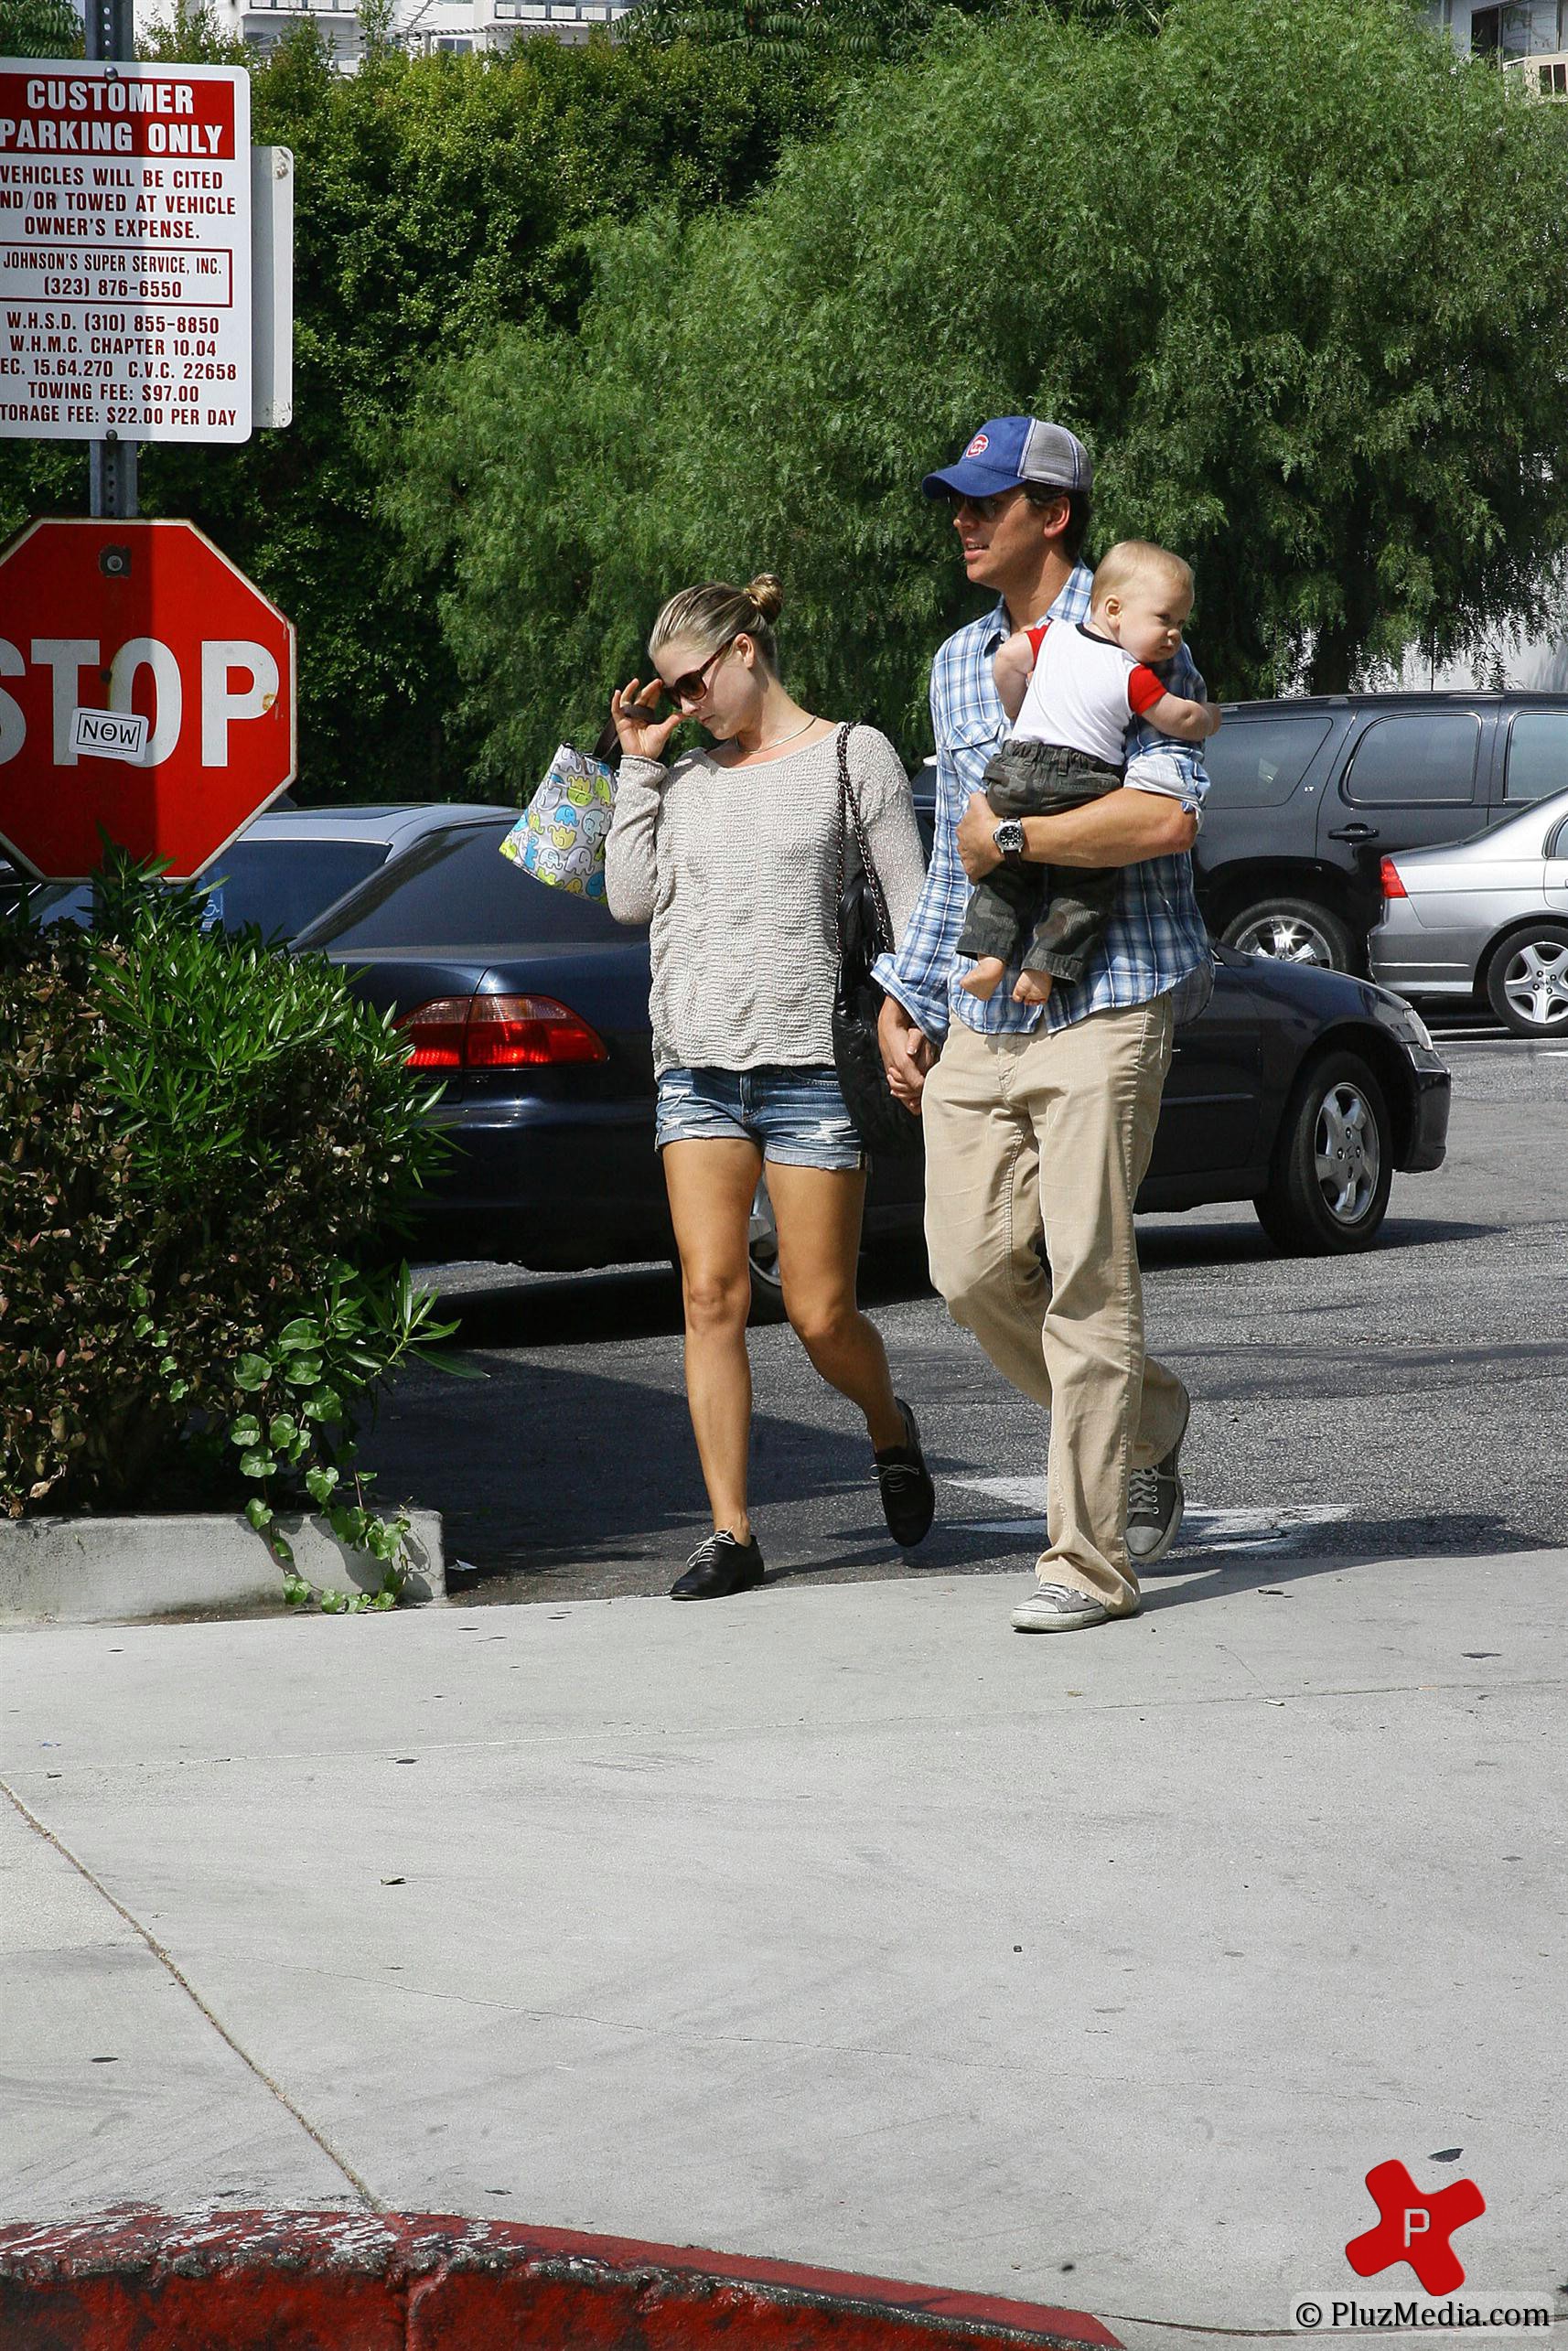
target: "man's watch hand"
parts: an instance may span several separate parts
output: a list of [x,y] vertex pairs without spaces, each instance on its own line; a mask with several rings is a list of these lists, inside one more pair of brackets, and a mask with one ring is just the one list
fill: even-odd
[[1002,862],[1002,853],[996,844],[997,822],[983,791],[973,793],[957,826],[956,842],[961,862],[971,882],[978,882]]
[[1026,846],[1025,826],[1019,818],[1002,819],[994,827],[993,833],[993,843],[1002,857],[1022,856]]

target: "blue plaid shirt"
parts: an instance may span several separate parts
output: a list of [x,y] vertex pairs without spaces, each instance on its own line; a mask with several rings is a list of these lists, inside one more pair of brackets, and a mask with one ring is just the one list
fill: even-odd
[[[972,795],[982,789],[984,766],[1011,731],[992,673],[993,657],[1012,628],[1004,602],[958,631],[940,647],[933,664],[929,696],[938,762],[935,843],[927,878],[896,954],[880,958],[875,975],[933,1041],[940,1041],[955,1015],[971,1028],[995,1034],[1057,1029],[1101,1010],[1129,1007],[1159,995],[1212,960],[1207,929],[1194,896],[1190,860],[1186,854],[1150,859],[1126,866],[1106,929],[1081,982],[1055,983],[1045,1005],[1013,1002],[1010,979],[986,1002],[960,990],[956,949],[972,888],[956,850],[956,828]],[[1139,722],[1129,730],[1126,785],[1172,795],[1196,814],[1209,785],[1198,753]],[[1089,614],[1092,574],[1079,564],[1046,617],[1076,624]],[[1202,699],[1203,682],[1185,646],[1165,671],[1174,692]]]

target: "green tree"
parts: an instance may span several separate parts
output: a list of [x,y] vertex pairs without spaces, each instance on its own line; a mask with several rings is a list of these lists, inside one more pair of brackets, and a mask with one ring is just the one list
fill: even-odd
[[912,751],[923,742],[926,664],[940,635],[975,607],[952,559],[946,518],[919,499],[918,478],[991,413],[1047,413],[1082,430],[1099,460],[1097,539],[1146,532],[1187,551],[1198,570],[1197,649],[1217,690],[1242,695],[1305,679],[1326,690],[1417,641],[1456,651],[1505,613],[1539,625],[1568,529],[1563,113],[1512,96],[1491,70],[1461,62],[1397,0],[1175,0],[1156,42],[1040,17],[952,33],[934,54],[852,91],[836,135],[791,153],[764,196],[725,217],[646,222],[605,242],[579,335],[510,334],[444,371],[422,409],[390,496],[422,561],[448,567],[441,616],[489,774],[535,770],[567,718],[586,730],[666,590],[681,580],[774,568],[785,578],[791,676],[822,706],[875,715]]
[[0,0],[0,55],[21,58],[68,58],[82,56],[84,44],[81,15],[70,0]]
[[[294,618],[299,630],[301,789],[311,798],[424,797],[464,789],[467,757],[453,671],[426,588],[398,572],[399,543],[375,509],[377,488],[396,457],[398,426],[440,355],[489,340],[499,321],[571,327],[589,281],[589,246],[603,224],[629,219],[652,199],[688,214],[749,192],[769,174],[785,138],[821,121],[822,101],[741,51],[709,59],[684,45],[667,50],[529,40],[503,58],[378,56],[351,78],[333,71],[326,47],[307,23],[252,70],[252,137],[295,153],[295,423],[235,449],[147,446],[141,456],[142,511],[194,518]],[[86,460],[80,444],[0,443],[0,533],[37,512],[86,510]],[[188,0],[147,43],[158,57],[243,58]]]
[[1043,5],[1082,21],[1105,25],[1122,23],[1153,30],[1163,14],[1165,0],[642,0],[628,21],[629,38],[660,43],[687,38],[711,51],[719,43],[743,43],[777,63],[806,59],[854,64],[907,58],[918,49],[943,18],[972,17],[995,22]]

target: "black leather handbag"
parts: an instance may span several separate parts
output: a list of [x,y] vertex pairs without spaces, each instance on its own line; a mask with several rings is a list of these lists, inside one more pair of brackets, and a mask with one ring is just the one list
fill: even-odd
[[[876,1027],[885,993],[871,974],[877,957],[897,946],[885,896],[873,861],[848,762],[849,725],[843,725],[837,738],[840,792],[836,903],[838,911],[839,960],[832,1019],[834,1062],[847,1109],[869,1154],[919,1154],[923,1141],[919,1117],[897,1100],[888,1085]],[[853,864],[849,853],[852,833],[855,853]]]

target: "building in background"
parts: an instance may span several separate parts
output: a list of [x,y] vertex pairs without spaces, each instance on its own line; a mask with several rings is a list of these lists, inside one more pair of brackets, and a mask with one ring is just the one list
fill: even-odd
[[[416,55],[443,51],[460,54],[505,49],[520,38],[542,37],[571,42],[585,42],[595,29],[607,30],[628,13],[636,0],[397,0],[392,37]],[[353,71],[360,59],[361,39],[356,0],[211,0],[217,27],[260,49],[269,48],[303,20],[316,25],[341,69]],[[167,12],[166,0],[135,0],[137,36]]]
[[1487,0],[1487,5],[1476,5],[1474,0],[1439,0],[1431,9],[1432,19],[1448,31],[1460,53],[1491,58],[1538,94],[1568,96],[1568,6],[1563,0]]

